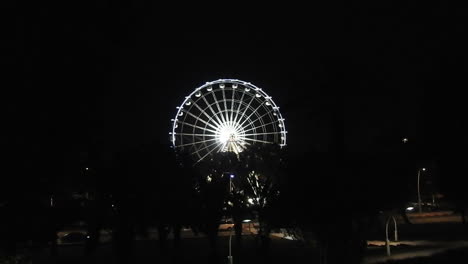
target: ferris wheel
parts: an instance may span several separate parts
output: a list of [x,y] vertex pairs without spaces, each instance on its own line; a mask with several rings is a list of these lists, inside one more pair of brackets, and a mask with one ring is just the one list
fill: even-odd
[[222,79],[209,82],[197,88],[185,98],[181,105],[177,107],[176,117],[172,120],[172,130],[169,134],[174,148],[189,153],[197,163],[218,152],[233,152],[237,154],[241,152],[249,145],[254,143],[267,144],[277,144],[282,147],[286,145],[286,135],[285,124],[278,107],[271,98],[261,89],[248,82],[232,79]]

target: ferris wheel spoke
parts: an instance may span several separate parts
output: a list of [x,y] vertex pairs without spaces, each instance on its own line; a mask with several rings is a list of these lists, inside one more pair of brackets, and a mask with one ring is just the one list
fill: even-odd
[[230,113],[230,117],[229,119],[231,124],[233,124],[234,107],[235,99],[235,91],[237,90],[233,89],[232,92],[231,107]]
[[[243,116],[245,116],[246,111],[250,108],[251,103],[254,101],[255,97],[256,96],[252,96],[252,97],[248,104],[244,110],[241,116],[240,117],[239,121],[241,120]],[[245,91],[244,92],[245,94]]]
[[225,89],[222,89],[222,95],[224,107],[225,115],[226,122],[228,123],[230,122],[228,113],[227,102],[225,93]]
[[240,110],[240,109],[242,105],[243,99],[245,95],[245,91],[243,91],[241,98],[239,101],[239,105],[237,109],[235,117],[233,121],[234,124],[236,124],[237,120]]
[[[213,116],[208,115],[207,111],[206,111],[203,109],[194,101],[194,106],[196,106],[200,112],[204,114],[208,119],[208,122],[211,121],[215,124],[213,125],[219,126],[222,124],[217,122],[211,117]],[[211,110],[213,113],[214,115],[214,112],[211,108]]]
[[242,136],[250,136],[265,135],[280,134],[283,132],[279,131],[277,132],[272,132],[256,133],[246,134],[242,134]]
[[[205,97],[205,96],[202,97],[204,101],[212,113],[215,118],[216,118],[219,123],[216,125],[220,126],[223,123],[218,116],[217,111],[216,113],[214,109],[213,109],[211,105]],[[215,120],[212,117],[210,118],[213,120]]]
[[187,125],[192,127],[197,128],[203,131],[208,131],[212,132],[216,134],[217,132],[213,130],[206,128],[201,127],[190,123],[178,121],[177,122],[183,125]]
[[174,135],[178,136],[179,135],[188,136],[192,136],[207,137],[215,137],[218,135],[212,134],[204,134],[188,133],[177,133]]
[[276,120],[271,122],[255,127],[254,127],[244,131],[244,133],[247,132],[251,131],[258,128],[262,128],[263,126],[263,128],[267,126],[268,125],[273,124],[277,122],[279,122],[279,120]]
[[223,114],[222,115],[222,110],[220,106],[219,102],[215,94],[214,89],[212,92],[212,95],[216,105],[219,112],[216,114],[219,114],[220,115],[222,120],[223,120],[223,123],[226,123],[227,121],[226,119],[225,121]]
[[250,138],[246,137],[240,137],[240,139],[250,141],[264,143],[268,144],[272,144],[273,142],[266,141],[255,139]]
[[[266,112],[266,113],[260,116],[257,116],[257,118],[249,122],[254,123],[259,120],[260,120],[265,116],[271,112]],[[248,115],[250,116],[248,117],[240,124],[237,126],[242,127],[245,123],[246,122],[247,122],[252,115]]]
[[[199,159],[196,163],[200,162],[202,160],[207,156],[213,152],[215,150],[216,150],[219,145],[222,145],[222,143],[218,143],[218,146],[213,147],[212,149]],[[210,146],[214,145],[215,144],[211,144]]]
[[[243,118],[245,119],[241,122],[243,123],[237,124],[238,127],[242,127],[247,121],[252,122],[250,123],[254,123],[254,121],[250,121],[250,117],[251,117],[255,114],[256,114],[258,118],[258,109],[261,109],[259,108],[263,106],[261,105],[260,105],[248,116]],[[262,120],[259,118],[255,119],[258,120]]]
[[[238,154],[256,142],[266,144],[277,143],[284,147],[286,140],[286,133],[282,119],[277,106],[269,96],[259,88],[250,83],[232,79],[222,79],[210,82],[199,87],[188,96],[179,107],[175,118],[173,119],[171,137],[174,148],[187,149],[195,164],[218,152],[232,152]],[[257,188],[253,191],[260,195],[261,189]]]
[[218,149],[217,153],[218,151],[218,153],[224,150],[226,147],[228,143],[229,142],[223,142],[225,143],[221,143],[217,146],[216,146]]
[[202,148],[201,148],[191,154],[199,153],[199,152],[208,148],[211,146],[216,145],[214,144],[219,144],[219,142],[215,141],[215,142],[208,145],[206,145]]
[[199,144],[204,144],[204,143],[216,140],[218,139],[207,139],[209,140],[204,140],[190,143],[184,144],[182,144],[175,147],[182,147],[194,145]]
[[235,154],[236,153],[240,153],[243,149],[242,145],[236,142],[237,143],[232,144],[234,149]]
[[182,111],[188,114],[194,118],[198,121],[200,121],[209,126],[215,129],[219,129],[213,125],[209,123],[205,120],[199,117],[200,116],[195,116],[195,115],[187,111]]

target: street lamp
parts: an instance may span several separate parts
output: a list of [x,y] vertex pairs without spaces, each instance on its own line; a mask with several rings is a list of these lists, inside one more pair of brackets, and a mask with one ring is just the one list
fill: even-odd
[[230,187],[229,187],[231,195],[232,195],[232,179],[236,176],[234,174],[230,174]]
[[[228,264],[233,264],[232,249],[232,229],[230,230],[229,241],[229,251],[228,260]],[[235,176],[235,175],[231,173],[229,176],[229,184],[230,194],[232,198],[232,180]],[[232,218],[232,215],[231,216]]]
[[420,168],[422,169],[418,169],[417,185],[418,201],[418,207],[419,213],[422,213],[421,201],[420,188],[420,177],[421,171],[425,171],[426,169],[424,168]]

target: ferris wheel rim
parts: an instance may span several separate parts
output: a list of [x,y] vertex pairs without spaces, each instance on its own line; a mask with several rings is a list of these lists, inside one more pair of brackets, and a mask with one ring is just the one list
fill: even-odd
[[[249,82],[236,79],[219,79],[214,81],[208,82],[194,89],[183,101],[177,108],[177,112],[174,119],[171,119],[172,123],[171,141],[174,149],[190,145],[202,144],[211,141],[215,141],[212,144],[203,146],[203,150],[216,144],[216,137],[222,137],[220,129],[229,130],[235,132],[239,141],[244,142],[275,143],[282,147],[286,146],[286,133],[284,119],[277,105],[271,97],[260,88]],[[203,141],[184,143],[183,136],[202,137]],[[250,137],[263,135],[265,140],[267,134],[273,135],[277,142],[272,142]],[[212,150],[202,157],[198,153],[200,149],[191,154],[197,153],[201,161],[214,150],[225,148],[218,143],[216,146],[212,147]],[[244,89],[242,93],[241,99],[235,99],[236,92],[234,91],[239,87]],[[213,95],[214,102],[210,104],[207,99],[208,93],[202,93],[204,89]],[[259,116],[258,110],[262,107],[266,110],[265,104],[273,110],[267,110],[263,115]],[[189,115],[196,119],[195,124],[191,124],[185,121]],[[197,117],[190,111],[195,105],[198,109],[200,113]],[[183,126],[188,126],[192,127],[192,133],[184,133]],[[199,100],[204,100],[206,106],[203,110],[198,104]],[[252,102],[256,100],[258,107],[254,110],[250,109]],[[246,94],[251,97],[248,105],[243,99]],[[216,98],[215,91],[222,91],[222,98]],[[226,98],[225,91],[231,91],[233,98]],[[274,131],[266,131],[266,127],[270,125],[274,126]],[[181,135],[181,144],[176,144],[176,137]],[[263,122],[268,114],[268,120],[274,120],[267,123]],[[181,124],[181,133],[177,132],[178,125]],[[234,104],[238,104],[238,110],[234,111]],[[251,112],[248,117],[244,116],[249,109]],[[246,130],[244,125],[246,122],[250,122]],[[199,134],[195,133],[196,129],[204,132]],[[241,107],[244,107],[243,113],[239,115]],[[260,124],[258,127],[253,124],[258,121]],[[208,119],[200,118],[204,114]],[[257,117],[252,122],[251,118],[252,116]],[[248,93],[251,89],[255,94]],[[275,127],[274,123],[278,123],[278,128]],[[208,137],[213,137],[213,139],[205,140]],[[178,120],[183,115],[183,121]],[[225,87],[229,83],[232,87]],[[219,84],[217,88],[212,87]],[[230,102],[230,109],[227,107]],[[184,106],[189,106],[187,110]],[[213,110],[217,107],[218,111]],[[202,122],[197,125],[198,121]],[[205,124],[204,128],[201,123]]]

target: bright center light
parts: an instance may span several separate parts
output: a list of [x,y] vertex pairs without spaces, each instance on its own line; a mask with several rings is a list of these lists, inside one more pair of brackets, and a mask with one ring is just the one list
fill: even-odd
[[168,134],[172,144],[172,148],[182,150],[190,155],[196,163],[221,152],[233,152],[237,155],[253,144],[277,144],[282,147],[286,145],[286,135],[285,124],[278,107],[270,96],[260,88],[248,82],[235,79],[221,79],[207,82],[190,93],[180,105],[176,107],[177,111],[172,121],[172,131]]
[[221,148],[219,150],[223,152],[230,151],[237,153],[241,152],[245,147],[245,142],[243,136],[243,130],[238,128],[235,123],[231,122],[221,124],[217,130],[216,138]]
[[229,142],[227,141],[235,141],[237,138],[237,133],[236,129],[232,126],[225,126],[221,128],[218,136],[218,140],[219,142],[225,144]]

